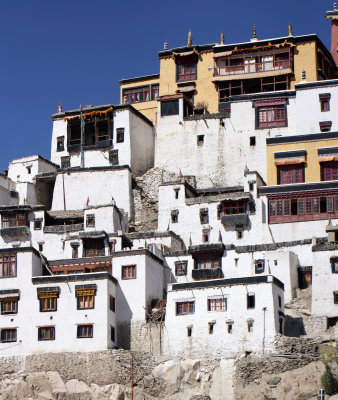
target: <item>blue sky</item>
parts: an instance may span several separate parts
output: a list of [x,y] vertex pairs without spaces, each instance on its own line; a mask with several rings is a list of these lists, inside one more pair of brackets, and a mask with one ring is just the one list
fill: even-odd
[[0,110],[1,124],[0,173],[12,159],[35,154],[49,158],[52,127],[51,115],[57,111],[57,105],[60,100],[64,110],[76,108],[80,105],[119,103],[119,79],[159,72],[158,51],[162,50],[164,41],[168,41],[170,48],[186,45],[188,29],[192,31],[194,43],[202,44],[219,42],[222,30],[227,44],[250,40],[253,24],[257,25],[257,35],[261,39],[287,35],[288,22],[292,22],[294,35],[317,33],[326,46],[330,48],[330,23],[325,20],[325,11],[333,9],[333,1],[291,0],[278,1],[274,0],[238,1],[173,0],[169,2],[148,0],[141,1],[97,0],[1,0],[0,5]]

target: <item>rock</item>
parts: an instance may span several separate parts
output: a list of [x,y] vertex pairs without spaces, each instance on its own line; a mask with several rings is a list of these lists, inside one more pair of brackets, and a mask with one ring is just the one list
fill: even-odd
[[194,396],[190,397],[190,400],[211,400],[211,398],[209,396],[205,395],[192,395]]
[[63,381],[58,372],[54,371],[48,371],[46,374],[50,383],[51,387],[51,392],[58,400],[62,400],[66,398],[65,394],[67,391],[66,387]]
[[278,385],[278,384],[281,380],[282,379],[278,376],[271,378],[267,381],[268,385],[269,385],[274,387]]
[[89,387],[85,382],[76,380],[77,379],[71,379],[70,381],[66,382],[66,387],[67,391],[66,398],[68,400],[93,400],[93,397],[91,391]]

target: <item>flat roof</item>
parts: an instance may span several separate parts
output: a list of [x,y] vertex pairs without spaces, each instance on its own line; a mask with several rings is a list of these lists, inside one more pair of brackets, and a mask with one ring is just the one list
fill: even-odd
[[118,82],[120,82],[120,84],[130,83],[139,81],[144,80],[149,80],[156,79],[160,78],[160,74],[150,74],[152,75],[147,75],[122,79]]

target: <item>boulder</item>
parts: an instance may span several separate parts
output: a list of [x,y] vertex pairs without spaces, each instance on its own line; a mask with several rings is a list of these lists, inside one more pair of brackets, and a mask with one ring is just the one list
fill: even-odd
[[77,379],[72,379],[66,382],[66,386],[67,391],[66,396],[66,400],[93,400],[93,396],[89,387],[85,382],[76,380]]

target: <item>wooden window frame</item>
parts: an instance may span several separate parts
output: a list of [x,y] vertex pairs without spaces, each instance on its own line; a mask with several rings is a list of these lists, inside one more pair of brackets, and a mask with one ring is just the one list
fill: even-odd
[[176,316],[181,315],[194,314],[195,312],[195,301],[177,301],[175,305],[176,315]]
[[320,110],[322,112],[326,112],[330,111],[330,101],[331,95],[330,93],[326,93],[324,94],[319,94]]
[[209,210],[207,209],[201,209],[200,212],[200,222],[202,225],[207,224],[209,224]]
[[179,100],[177,99],[173,100],[165,101],[161,101],[161,117],[168,116],[179,115]]
[[205,258],[201,258],[195,259],[195,269],[201,270],[204,269],[217,269],[221,268],[221,262],[222,258],[220,257],[207,257]]
[[175,264],[175,276],[186,276],[187,274],[187,269],[188,261],[184,260],[185,261],[176,261]]
[[65,150],[64,141],[64,136],[59,136],[61,137],[57,137],[57,147],[56,151],[59,152],[61,152]]
[[66,169],[71,167],[70,160],[70,156],[63,156],[65,157],[61,157],[61,169]]
[[[292,184],[299,183],[303,183],[305,182],[305,178],[304,163],[299,163],[301,164],[295,164],[283,165],[277,166],[277,184],[279,185]],[[285,183],[285,179],[286,177],[286,181]]]
[[197,60],[189,59],[187,60],[179,60],[176,64],[176,78],[177,82],[192,80],[196,80],[197,78]]
[[152,84],[151,87],[151,100],[156,100],[159,95],[159,84]]
[[116,300],[114,296],[110,295],[109,298],[109,309],[113,312],[115,313],[116,307]]
[[320,162],[321,174],[321,181],[325,181],[338,180],[338,161],[329,161],[327,162]]
[[10,314],[17,314],[18,312],[18,297],[10,297],[12,298],[7,298],[1,299],[1,315]]
[[13,278],[17,276],[17,254],[15,253],[2,253],[4,254],[0,254],[0,278]]
[[86,227],[95,227],[95,214],[87,214],[86,217]]
[[27,214],[21,212],[17,212],[17,213],[6,214],[2,214],[1,219],[1,224],[2,228],[10,228],[23,226],[27,226]]
[[123,143],[124,141],[124,137],[125,129],[123,128],[117,128],[116,131],[116,143]]
[[338,258],[331,258],[331,272],[334,273],[338,274]]
[[321,132],[330,132],[332,127],[332,121],[323,121],[319,122],[320,133]]
[[136,266],[135,264],[133,265],[123,265],[121,269],[121,276],[122,280],[126,280],[135,279],[137,278],[136,270]]
[[274,105],[267,105],[265,106],[260,106],[256,108],[257,123],[256,124],[258,128],[267,128],[280,127],[286,126],[286,104]]
[[53,312],[57,311],[57,297],[55,296],[45,296],[47,297],[43,297],[39,298],[40,306],[40,312]]
[[143,85],[145,86],[140,86],[136,87],[128,88],[123,89],[122,93],[123,99],[123,103],[134,104],[145,102],[147,102],[151,100],[151,95],[150,86],[148,85]]
[[55,340],[55,326],[42,326],[38,327],[38,341],[50,341]]
[[220,312],[222,312],[227,311],[228,301],[226,296],[222,297],[216,298],[208,298],[207,301],[207,308],[209,312],[215,311]]
[[5,343],[16,342],[17,340],[17,328],[2,328],[1,330],[1,334],[0,339],[1,343]]
[[95,295],[93,294],[83,294],[81,295],[77,295],[77,309],[79,310],[90,309],[94,309],[95,307]]
[[221,218],[222,216],[229,215],[245,214],[247,210],[247,201],[243,199],[241,200],[225,200],[220,203],[218,207],[218,218]]
[[93,332],[94,328],[93,324],[80,324],[78,325],[77,326],[77,337],[78,339],[82,339],[93,338]]

